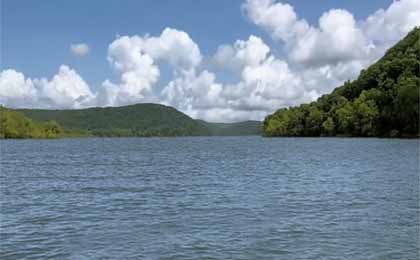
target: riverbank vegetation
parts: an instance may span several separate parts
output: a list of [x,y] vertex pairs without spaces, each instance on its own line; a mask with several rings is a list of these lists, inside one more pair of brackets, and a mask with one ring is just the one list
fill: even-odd
[[337,88],[330,94],[322,96],[316,101],[309,104],[304,104],[297,107],[283,108],[268,116],[264,121],[263,131],[265,136],[369,136],[392,137],[419,137],[419,106],[420,84],[420,28],[415,28],[402,40],[393,47],[378,61],[367,69],[362,71],[357,80],[345,82],[343,86]]
[[0,138],[4,139],[3,138],[7,139],[12,138],[16,139],[27,138],[51,138],[72,137],[76,137],[89,136],[87,133],[66,131],[60,124],[55,121],[51,120],[45,122],[41,122],[35,121],[25,116],[21,113],[16,111],[1,107],[0,108]]

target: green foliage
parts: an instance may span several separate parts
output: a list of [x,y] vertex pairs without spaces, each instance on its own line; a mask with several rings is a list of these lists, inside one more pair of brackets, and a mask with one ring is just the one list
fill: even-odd
[[353,103],[348,102],[347,103],[338,109],[337,108],[336,113],[338,124],[338,129],[339,133],[347,135],[350,135],[354,130],[355,115]]
[[[44,122],[54,120],[71,132],[77,132],[100,137],[127,137],[136,136],[140,137],[159,136],[192,136],[209,135],[207,128],[195,120],[171,107],[155,104],[138,104],[129,106],[117,107],[93,108],[74,110],[52,110],[26,109],[18,110],[26,116],[34,120]],[[56,128],[50,124],[49,133],[54,136]]]
[[304,134],[308,136],[315,136],[320,135],[322,129],[320,127],[323,122],[323,117],[324,117],[322,112],[319,108],[314,105],[312,105],[307,108],[308,113],[306,119],[307,120],[304,120],[305,124],[304,128],[305,130]]
[[326,135],[333,135],[335,130],[335,125],[332,118],[330,117],[328,117],[327,120],[326,120],[322,123],[322,127],[323,131]]
[[401,116],[397,117],[397,122],[400,127],[399,127],[402,132],[409,132],[409,133],[417,131],[419,128],[419,91],[420,79],[411,77],[412,78],[404,78],[399,81],[397,85],[397,90],[396,97],[394,105],[394,112]]
[[34,121],[24,116],[22,113],[1,107],[0,108],[0,138],[52,138],[65,137],[66,135],[63,129],[58,123],[54,121],[50,121],[42,123]]
[[315,102],[287,109],[281,109],[270,115],[264,121],[263,130],[265,136],[319,136],[323,135],[366,136],[384,136],[395,137],[402,136],[409,137],[420,136],[419,124],[420,72],[420,28],[415,28],[402,40],[393,47],[377,62],[361,72],[357,80],[345,82],[342,86],[335,89],[331,94],[322,96]]
[[64,132],[62,128],[57,122],[53,121],[49,121],[43,124],[43,129],[45,134],[47,138],[55,138],[60,137],[63,132]]
[[377,106],[374,99],[369,99],[368,91],[364,90],[360,96],[353,102],[355,120],[354,118],[354,131],[355,135],[364,136],[373,136],[376,134],[375,130],[376,121],[378,118],[379,114]]

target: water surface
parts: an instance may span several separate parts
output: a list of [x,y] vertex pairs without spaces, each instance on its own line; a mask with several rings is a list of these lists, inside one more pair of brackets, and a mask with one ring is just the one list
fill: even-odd
[[0,259],[419,259],[420,241],[420,200],[419,140],[320,138],[200,137],[190,138],[134,138],[35,140],[9,140],[0,142],[1,155],[0,218],[1,222]]

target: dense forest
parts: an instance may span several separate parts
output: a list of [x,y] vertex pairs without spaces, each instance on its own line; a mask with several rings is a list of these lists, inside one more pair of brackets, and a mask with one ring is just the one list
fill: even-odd
[[65,137],[82,136],[86,136],[86,134],[78,132],[65,131],[61,125],[54,121],[39,122],[30,119],[19,112],[4,108],[0,106],[0,138],[54,138]]
[[419,137],[420,56],[420,28],[415,28],[402,40],[386,52],[383,58],[378,61],[367,69],[361,71],[360,75],[356,80],[345,82],[343,86],[337,88],[330,94],[320,97],[317,101],[295,107],[281,109],[264,119],[263,132],[265,136],[369,136],[392,137]]
[[54,110],[32,109],[23,109],[17,110],[26,116],[34,120],[42,122],[53,120],[55,121],[70,131],[85,132],[91,135],[101,137],[123,137],[136,136],[140,137],[157,136],[192,136],[209,135],[209,131],[205,127],[186,115],[171,107],[157,104],[138,104],[129,106],[115,107],[107,107],[103,108],[97,107],[84,109]]

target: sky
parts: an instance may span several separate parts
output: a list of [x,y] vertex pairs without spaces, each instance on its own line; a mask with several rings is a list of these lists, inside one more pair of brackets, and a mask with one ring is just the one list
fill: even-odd
[[317,1],[235,0],[225,1],[191,0],[109,1],[1,0],[0,103],[7,107],[20,108],[74,109],[96,106],[115,106],[153,102],[172,106],[192,117],[218,122],[229,122],[253,119],[260,120],[277,109],[313,101],[348,80],[355,79],[361,70],[376,61],[389,48],[416,26],[420,26],[420,0],[343,1],[333,0]]

